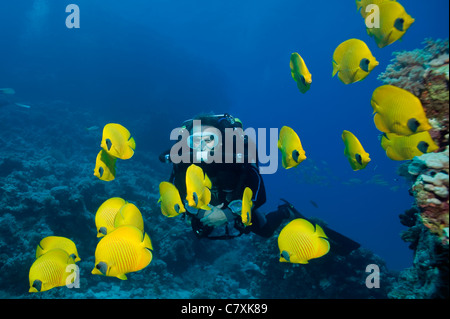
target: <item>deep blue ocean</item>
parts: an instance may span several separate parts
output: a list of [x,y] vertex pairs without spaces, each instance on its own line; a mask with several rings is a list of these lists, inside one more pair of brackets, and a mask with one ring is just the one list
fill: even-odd
[[[108,122],[121,123],[132,132],[137,144],[136,155],[148,153],[156,156],[172,145],[168,134],[185,120],[201,112],[229,113],[242,120],[245,128],[280,128],[285,125],[295,128],[308,158],[294,169],[282,169],[280,155],[276,174],[263,175],[267,194],[266,211],[274,210],[284,197],[306,216],[321,218],[332,228],[353,239],[385,260],[389,270],[401,270],[412,265],[412,251],[399,235],[406,228],[400,224],[399,215],[412,206],[413,199],[408,192],[409,185],[396,171],[402,162],[390,161],[381,147],[373,120],[370,101],[373,90],[383,83],[376,78],[391,61],[393,52],[421,48],[425,38],[448,38],[449,2],[445,0],[420,1],[416,0],[401,1],[415,21],[402,40],[381,49],[367,34],[362,17],[356,10],[355,1],[251,0],[165,0],[105,1],[79,0],[65,1],[43,0],[0,1],[0,88],[14,88],[16,101],[32,106],[29,110],[9,106],[0,108],[3,118],[19,118],[14,112],[35,112],[42,105],[60,102],[77,112],[88,114],[90,125],[102,127]],[[337,45],[351,37],[365,41],[380,64],[364,81],[346,85],[332,75],[332,54]],[[344,154],[344,146],[341,136],[343,130],[349,130],[357,136],[372,159],[365,169],[353,172]],[[312,86],[306,94],[300,93],[290,73],[289,60],[292,52],[298,52],[304,59],[312,75]],[[61,115],[62,129],[58,133],[59,143],[53,147],[63,150],[70,145],[70,152],[77,152],[78,141],[72,128],[76,123],[76,117]],[[78,4],[80,11],[80,28],[67,28],[65,22],[68,14],[65,10],[70,3]],[[82,155],[91,158],[93,166],[99,145],[92,145],[92,154]],[[25,126],[21,131],[30,134]]]

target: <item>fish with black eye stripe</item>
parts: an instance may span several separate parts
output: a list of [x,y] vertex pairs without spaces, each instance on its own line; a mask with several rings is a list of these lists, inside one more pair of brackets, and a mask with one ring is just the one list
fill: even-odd
[[[181,215],[191,226],[196,236],[201,238],[216,239],[230,239],[244,234],[253,233],[269,239],[284,221],[295,218],[305,218],[289,202],[285,201],[274,211],[266,213],[260,208],[266,201],[266,193],[263,179],[259,172],[258,160],[249,160],[247,150],[253,142],[246,136],[240,136],[245,142],[243,157],[247,160],[240,162],[227,163],[223,162],[219,163],[202,161],[196,164],[179,162],[173,164],[170,159],[170,149],[158,156],[162,162],[172,163],[172,172],[169,181],[164,181],[160,190],[160,200],[162,213],[166,216],[171,217]],[[228,128],[242,131],[242,122],[228,114],[201,114],[190,120],[185,121],[181,129],[190,132],[186,142],[195,148],[190,147],[190,158],[199,158],[193,153],[207,150],[207,154],[224,145],[221,140],[211,143],[208,128],[216,128],[222,133]],[[323,227],[330,243],[336,250],[346,254],[359,247],[358,243],[326,227]],[[201,121],[201,130],[193,131],[194,120]],[[198,140],[196,144],[187,142],[195,138],[203,139],[201,132],[205,132],[205,141]],[[300,152],[304,154],[299,143],[295,148]],[[296,165],[305,158],[299,156],[296,161]],[[196,174],[187,174],[193,168]],[[234,158],[239,158],[235,152]],[[195,183],[190,179],[196,179]]]

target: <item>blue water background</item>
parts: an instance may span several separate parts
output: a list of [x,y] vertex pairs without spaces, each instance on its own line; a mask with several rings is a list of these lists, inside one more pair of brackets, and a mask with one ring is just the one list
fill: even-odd
[[[286,124],[298,132],[308,159],[295,169],[285,170],[280,167],[276,174],[264,176],[268,197],[265,210],[275,209],[281,197],[290,200],[304,215],[323,219],[333,228],[354,239],[386,260],[388,268],[400,270],[412,264],[412,252],[399,236],[404,228],[397,217],[412,205],[413,199],[408,193],[408,184],[395,173],[400,163],[389,160],[379,145],[378,132],[373,123],[370,100],[373,90],[382,83],[376,79],[391,61],[393,51],[408,50],[423,47],[422,42],[427,37],[448,38],[449,2],[444,0],[420,1],[402,1],[407,11],[416,21],[402,40],[380,50],[366,33],[364,22],[353,1],[303,1],[295,0],[259,1],[215,0],[187,1],[183,0],[87,1],[20,0],[0,2],[0,28],[2,34],[0,48],[0,87],[13,87],[23,103],[33,104],[61,100],[80,110],[92,112],[92,125],[102,126],[108,122],[119,122],[134,132],[138,147],[137,152],[152,152],[156,154],[170,146],[169,133],[184,120],[201,111],[228,112],[240,118],[246,127],[261,128],[280,128]],[[380,64],[364,81],[347,86],[332,76],[332,54],[338,44],[350,38],[358,38],[366,42]],[[366,169],[354,173],[343,154],[344,146],[340,135],[345,128],[357,136],[372,159]],[[299,92],[290,74],[289,60],[291,52],[300,52],[314,79],[311,88],[305,95]],[[66,5],[77,3],[81,11],[81,29],[69,29],[65,27]],[[61,138],[71,139],[70,122],[66,132],[61,132]]]

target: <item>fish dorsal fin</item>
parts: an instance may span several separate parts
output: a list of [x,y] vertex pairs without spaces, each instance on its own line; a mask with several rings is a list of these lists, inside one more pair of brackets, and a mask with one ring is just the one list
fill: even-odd
[[312,234],[315,232],[315,228],[314,227],[310,222],[305,219],[298,218],[292,221],[293,224],[294,222],[296,231],[301,232],[307,233],[308,234]]
[[131,135],[127,128],[119,124],[116,124],[112,126],[117,132],[127,140],[129,140]]

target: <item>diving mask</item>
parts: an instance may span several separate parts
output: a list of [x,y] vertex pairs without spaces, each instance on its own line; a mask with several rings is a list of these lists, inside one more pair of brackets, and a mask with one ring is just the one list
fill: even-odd
[[211,151],[217,146],[219,142],[219,138],[217,134],[210,132],[205,131],[203,132],[197,132],[189,136],[187,140],[187,144],[191,149],[195,151],[195,159],[199,162],[203,161],[206,162]]
[[189,136],[187,141],[187,145],[192,149],[198,151],[206,151],[214,149],[217,145],[219,141],[219,137],[214,133],[210,132],[198,132]]

